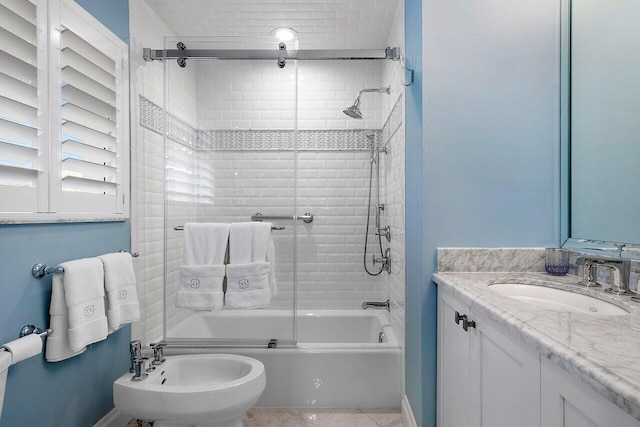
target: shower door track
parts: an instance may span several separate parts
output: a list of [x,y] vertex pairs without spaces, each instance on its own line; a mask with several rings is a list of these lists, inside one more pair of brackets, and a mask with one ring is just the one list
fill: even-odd
[[281,58],[296,60],[383,60],[387,59],[396,60],[400,59],[400,50],[396,47],[387,47],[383,49],[337,50],[240,50],[236,49],[220,50],[198,49],[157,49],[143,48],[143,57],[145,61],[172,59],[216,59],[239,60],[277,60]]

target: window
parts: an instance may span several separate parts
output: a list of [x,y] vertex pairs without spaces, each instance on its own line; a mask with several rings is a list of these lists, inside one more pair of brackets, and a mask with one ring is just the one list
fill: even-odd
[[43,222],[72,219],[81,221],[125,219],[128,215],[129,136],[128,121],[128,60],[126,44],[73,2],[65,0],[50,1],[38,0],[0,0],[0,220]]

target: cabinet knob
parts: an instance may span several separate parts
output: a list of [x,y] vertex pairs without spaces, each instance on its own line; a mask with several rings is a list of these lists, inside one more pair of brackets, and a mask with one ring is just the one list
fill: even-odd
[[455,323],[459,325],[460,323],[460,321],[466,322],[467,317],[466,315],[462,315],[457,311],[455,311]]
[[472,321],[467,320],[467,318],[465,314],[463,321],[463,326],[462,326],[465,332],[468,331],[468,328],[475,328],[476,326],[476,322],[471,320]]

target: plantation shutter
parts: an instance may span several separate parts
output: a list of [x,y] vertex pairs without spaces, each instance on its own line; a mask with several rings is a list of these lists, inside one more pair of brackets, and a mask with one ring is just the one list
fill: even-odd
[[59,40],[59,75],[55,85],[60,107],[59,116],[54,119],[60,147],[55,164],[60,182],[54,190],[60,195],[59,202],[55,207],[56,212],[78,213],[121,214],[126,212],[128,187],[128,95],[125,90],[127,76],[126,63],[126,45],[122,46],[111,34],[105,34],[62,2],[60,13]]
[[194,190],[195,180],[194,172],[195,168],[196,154],[193,149],[172,141],[167,142],[167,164],[166,168],[167,172],[166,178],[167,182],[167,197],[168,201],[191,203],[195,202]]
[[46,24],[46,3],[26,0],[0,0],[0,213],[47,211],[47,148],[46,121],[41,118],[47,107],[46,50],[46,34],[41,30]]

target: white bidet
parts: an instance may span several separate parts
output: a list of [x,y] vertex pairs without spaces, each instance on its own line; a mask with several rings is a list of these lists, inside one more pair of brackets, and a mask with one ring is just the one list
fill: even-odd
[[242,427],[245,413],[255,404],[262,394],[266,385],[266,378],[264,366],[260,361],[244,356],[223,354],[205,354],[199,355],[170,356],[144,379],[140,381],[131,381],[132,374],[127,373],[114,382],[114,405],[122,413],[136,418],[154,422],[154,427]]

